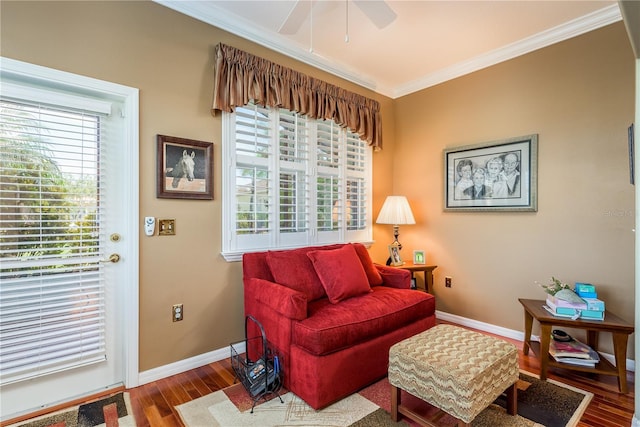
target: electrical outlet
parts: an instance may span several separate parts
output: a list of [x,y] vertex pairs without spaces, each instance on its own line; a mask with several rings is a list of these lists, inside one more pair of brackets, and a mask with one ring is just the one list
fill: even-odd
[[176,304],[172,306],[172,320],[173,322],[182,321],[184,316],[183,309],[183,304]]
[[451,288],[452,284],[452,278],[448,276],[446,276],[445,279],[445,287],[450,288]]

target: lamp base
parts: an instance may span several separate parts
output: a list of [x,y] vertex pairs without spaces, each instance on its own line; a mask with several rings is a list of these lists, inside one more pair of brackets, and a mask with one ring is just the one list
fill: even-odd
[[[402,248],[402,244],[398,241],[399,233],[399,226],[394,224],[393,228],[394,240],[391,244],[390,246],[396,246],[399,252]],[[386,262],[386,265],[389,266],[393,264],[393,260],[391,254],[390,255]]]

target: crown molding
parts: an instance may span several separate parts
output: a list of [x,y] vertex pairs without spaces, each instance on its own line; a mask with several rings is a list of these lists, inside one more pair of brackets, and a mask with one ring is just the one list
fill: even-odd
[[321,56],[298,44],[294,44],[288,39],[278,34],[258,28],[247,20],[231,15],[211,2],[176,0],[153,0],[154,2],[280,53],[390,98],[398,98],[514,58],[622,20],[622,16],[617,3],[532,36],[426,75],[421,78],[393,88],[381,84],[374,79],[345,65]]
[[396,88],[391,98],[397,98],[444,82],[497,64],[548,46],[580,35],[619,21],[623,18],[617,3],[607,7],[573,20],[561,25],[478,56],[427,75],[422,78]]
[[230,15],[227,11],[216,6],[213,2],[174,0],[153,0],[154,2],[243,38],[270,49],[349,81],[370,90],[389,96],[393,93],[393,88],[384,88],[377,84],[374,79],[343,64],[338,64],[335,60],[331,60],[311,51],[306,47],[294,43],[285,37],[279,34],[257,28],[254,23],[239,17]]

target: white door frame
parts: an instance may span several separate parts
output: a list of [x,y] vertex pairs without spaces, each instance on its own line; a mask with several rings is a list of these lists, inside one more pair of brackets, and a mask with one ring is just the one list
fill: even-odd
[[130,172],[129,183],[120,199],[127,216],[122,218],[118,228],[124,237],[117,249],[124,259],[120,267],[124,269],[124,275],[126,282],[121,300],[123,304],[124,327],[122,363],[123,368],[122,377],[126,388],[136,387],[139,383],[138,361],[139,345],[139,196],[139,93],[138,89],[23,62],[0,56],[0,70],[2,77],[21,76],[37,82],[45,82],[54,86],[58,85],[78,87],[106,100],[116,100],[124,105],[124,111],[114,111],[113,113],[122,115],[124,122],[124,133],[127,164],[123,166]]

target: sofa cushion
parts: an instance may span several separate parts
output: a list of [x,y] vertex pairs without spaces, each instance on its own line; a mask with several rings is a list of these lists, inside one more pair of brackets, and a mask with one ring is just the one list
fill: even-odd
[[274,278],[277,283],[298,291],[306,295],[308,300],[312,301],[325,296],[325,291],[316,273],[311,261],[307,256],[308,248],[301,248],[299,249],[276,251],[269,251],[266,257],[267,262]]
[[361,262],[367,276],[370,286],[375,286],[383,284],[383,279],[378,270],[372,261],[368,251],[364,245],[360,243],[354,243],[353,246]]
[[311,260],[317,274],[330,302],[336,304],[343,300],[372,291],[371,290],[366,274],[357,253],[352,245],[345,245],[340,248],[331,250],[310,251],[306,254]]
[[332,304],[326,299],[317,300],[308,305],[308,318],[294,324],[292,343],[315,355],[322,355],[337,351],[380,336],[435,313],[435,298],[431,295],[420,291],[377,286],[372,288],[372,292],[344,300],[339,304]]

